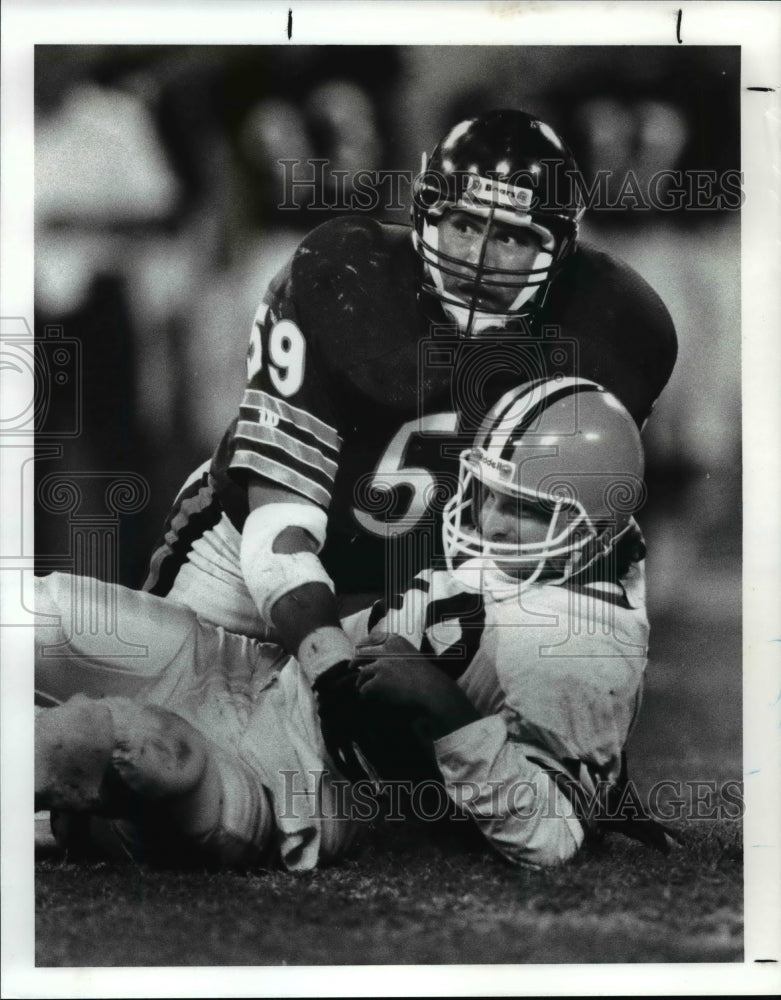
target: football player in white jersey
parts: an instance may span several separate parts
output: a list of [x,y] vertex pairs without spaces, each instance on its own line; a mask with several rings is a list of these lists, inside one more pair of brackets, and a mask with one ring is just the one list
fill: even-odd
[[616,398],[591,381],[571,377],[528,384],[506,394],[490,412],[472,448],[461,454],[459,486],[446,510],[444,536],[450,569],[420,572],[406,592],[346,619],[342,624],[361,655],[349,666],[323,676],[319,706],[301,666],[277,647],[224,631],[153,595],[113,588],[119,635],[149,653],[123,665],[101,655],[101,636],[66,626],[78,620],[78,579],[54,575],[38,580],[38,610],[54,622],[37,630],[37,687],[49,705],[36,718],[36,800],[38,807],[76,810],[109,817],[128,848],[144,857],[224,866],[274,864],[298,870],[335,860],[353,845],[370,815],[368,787],[346,781],[356,760],[374,777],[399,776],[398,762],[412,743],[428,754],[455,808],[471,816],[492,847],[515,864],[552,865],[571,859],[585,839],[590,822],[576,807],[599,782],[619,778],[623,748],[639,705],[648,636],[642,563],[630,517],[642,500],[643,455],[636,424]]
[[[476,820],[489,842],[511,861],[542,864],[560,862],[575,852],[598,812],[616,828],[666,850],[666,833],[645,817],[633,826],[612,813],[604,797],[619,791],[625,765],[623,749],[640,704],[649,628],[645,607],[644,562],[632,516],[644,498],[642,445],[634,423],[616,398],[591,381],[565,377],[524,386],[505,395],[486,418],[473,447],[461,454],[458,490],[444,511],[444,542],[450,565],[449,571],[423,571],[404,595],[358,615],[344,627],[353,635],[390,636],[358,669],[355,683],[363,702],[392,705],[415,722],[415,733],[429,743],[449,796]],[[394,771],[387,731],[378,739],[376,719],[364,731],[359,716],[355,731],[343,737],[345,761],[353,742],[381,773]],[[573,809],[563,811],[550,783],[566,794]]]

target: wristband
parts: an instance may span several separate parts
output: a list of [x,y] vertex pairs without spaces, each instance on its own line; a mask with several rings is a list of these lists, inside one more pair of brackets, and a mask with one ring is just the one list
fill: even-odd
[[309,633],[299,646],[297,653],[297,658],[310,683],[314,683],[323,672],[341,661],[354,659],[354,645],[343,630],[337,626],[323,626]]

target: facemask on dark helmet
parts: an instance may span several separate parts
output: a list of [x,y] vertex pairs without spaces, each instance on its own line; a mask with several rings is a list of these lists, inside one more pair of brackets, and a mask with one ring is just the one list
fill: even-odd
[[[543,579],[560,584],[583,570],[610,551],[629,529],[632,515],[643,501],[644,452],[634,419],[615,397],[593,381],[572,377],[536,381],[506,393],[488,414],[477,435],[473,447],[461,453],[458,488],[443,512],[444,548],[450,570],[470,559],[479,567],[500,570],[527,584]],[[524,539],[521,527],[513,539],[498,540],[485,534],[482,507],[486,493],[514,499],[519,515],[526,507],[547,520],[542,536],[531,542]]]
[[[426,160],[413,188],[414,244],[422,265],[420,300],[424,307],[432,303],[445,311],[465,336],[474,336],[487,329],[501,329],[541,305],[558,268],[575,247],[579,222],[584,210],[576,178],[578,166],[566,145],[550,126],[519,110],[496,110],[455,125]],[[538,252],[524,268],[492,266],[488,247],[499,226],[524,229],[534,234]],[[475,259],[466,260],[444,250],[439,225],[453,211],[466,213],[481,221],[482,245]],[[502,305],[484,305],[501,297]]]

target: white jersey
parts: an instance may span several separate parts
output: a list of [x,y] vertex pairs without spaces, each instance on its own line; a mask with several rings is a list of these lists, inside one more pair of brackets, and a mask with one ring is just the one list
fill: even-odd
[[613,781],[620,772],[621,754],[640,704],[649,630],[645,606],[644,564],[634,564],[619,584],[597,582],[580,587],[534,584],[522,590],[501,574],[492,574],[468,564],[454,574],[428,571],[419,575],[405,595],[352,617],[344,624],[355,638],[368,631],[402,634],[454,679],[483,717],[435,742],[437,759],[451,797],[471,812],[494,847],[510,858],[518,857],[528,842],[528,822],[513,813],[511,789],[529,777],[529,758],[578,775],[587,786],[596,779]]

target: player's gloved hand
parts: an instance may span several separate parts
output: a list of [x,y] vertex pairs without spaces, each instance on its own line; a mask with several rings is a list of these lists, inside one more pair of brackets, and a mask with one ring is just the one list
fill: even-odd
[[385,778],[406,777],[409,766],[402,765],[399,773],[400,761],[411,755],[414,735],[409,728],[410,718],[417,713],[398,698],[388,697],[380,690],[366,698],[359,689],[363,668],[385,662],[390,670],[414,657],[413,665],[420,663],[420,654],[408,640],[395,635],[374,634],[356,649],[357,656],[351,660],[343,660],[323,672],[313,683],[324,742],[331,758],[345,776],[353,780],[370,780],[377,782]]
[[342,660],[321,673],[312,685],[316,697],[322,735],[328,753],[343,774],[352,780],[362,780],[370,776],[356,752],[354,742],[358,725],[360,709],[360,698],[356,683],[359,671],[354,661]]

